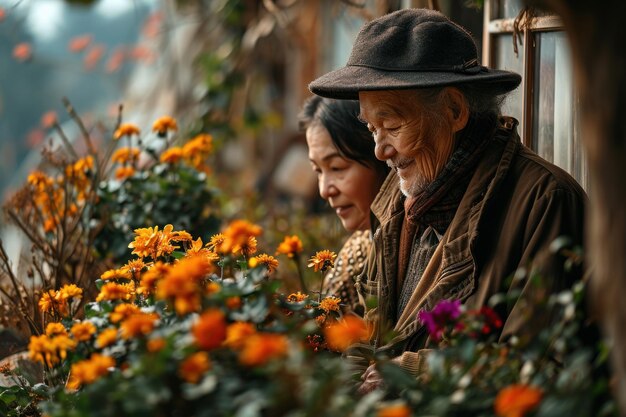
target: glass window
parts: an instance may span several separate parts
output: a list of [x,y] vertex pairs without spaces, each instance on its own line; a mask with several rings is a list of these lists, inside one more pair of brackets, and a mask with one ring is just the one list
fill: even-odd
[[569,45],[565,33],[556,32],[540,32],[535,35],[536,50],[535,54],[533,112],[533,148],[539,155],[566,170],[584,186],[587,182],[581,143],[580,144],[578,117],[576,117],[577,97],[573,89],[573,79]]
[[523,0],[501,0],[497,4],[498,8],[495,14],[496,18],[515,18],[523,8]]
[[[511,34],[501,34],[493,37],[493,53],[494,51],[493,67],[496,68],[515,72],[519,74],[523,74],[523,60],[521,54],[516,56],[513,49],[513,39]],[[523,113],[523,96],[520,86],[510,94],[503,104],[502,114],[514,117],[521,122]]]

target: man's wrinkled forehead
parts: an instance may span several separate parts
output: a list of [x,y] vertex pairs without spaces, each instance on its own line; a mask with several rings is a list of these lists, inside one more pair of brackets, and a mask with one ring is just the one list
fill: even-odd
[[359,119],[365,121],[370,121],[374,119],[380,119],[401,116],[406,113],[407,108],[413,108],[418,104],[415,90],[384,90],[380,91],[363,91],[359,92],[359,98],[360,110]]

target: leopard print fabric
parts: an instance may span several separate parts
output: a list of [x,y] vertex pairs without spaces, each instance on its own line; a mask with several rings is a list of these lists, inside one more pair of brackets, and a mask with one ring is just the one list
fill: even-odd
[[364,311],[364,306],[360,301],[355,286],[355,281],[362,272],[365,266],[370,247],[372,243],[370,230],[366,231],[357,231],[352,234],[345,243],[338,255],[334,268],[329,271],[325,278],[324,287],[326,296],[335,296],[341,298],[342,310],[344,314],[349,313],[355,313],[362,316]]

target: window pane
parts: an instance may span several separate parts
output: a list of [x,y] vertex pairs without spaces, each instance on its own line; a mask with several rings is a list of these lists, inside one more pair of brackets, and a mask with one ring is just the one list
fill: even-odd
[[580,140],[580,130],[577,117],[578,99],[573,89],[572,65],[570,58],[570,50],[564,32],[546,32],[535,35],[536,49],[536,60],[534,76],[533,133],[533,148],[541,156],[566,170],[586,188],[587,182],[587,175]]
[[[498,35],[493,37],[493,64],[494,68],[507,70],[515,72],[521,75],[523,74],[523,61],[521,51],[516,57],[513,47],[512,35],[509,34],[505,35]],[[522,123],[523,107],[523,102],[522,91],[520,87],[509,94],[503,105],[502,114],[514,117]]]
[[506,18],[515,18],[523,8],[523,0],[499,0],[497,5],[498,7],[496,17],[501,19]]

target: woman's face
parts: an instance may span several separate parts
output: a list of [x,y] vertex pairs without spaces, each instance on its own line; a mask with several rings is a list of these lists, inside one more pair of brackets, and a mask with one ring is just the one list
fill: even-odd
[[384,179],[375,170],[355,161],[342,157],[333,143],[330,135],[325,127],[319,123],[314,123],[306,130],[306,136],[309,152],[309,157],[313,170],[317,173],[319,190],[321,197],[328,201],[339,217],[345,229],[349,231],[366,230],[370,227],[370,205],[374,199]]

